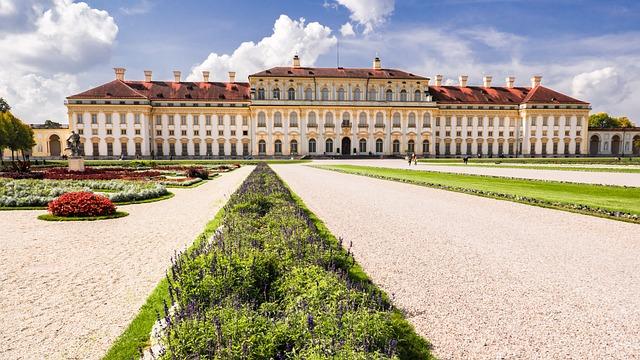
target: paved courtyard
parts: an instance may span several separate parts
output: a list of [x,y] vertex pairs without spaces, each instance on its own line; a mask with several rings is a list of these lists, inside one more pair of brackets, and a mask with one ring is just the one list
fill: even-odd
[[523,169],[473,166],[464,166],[430,165],[426,163],[420,163],[416,166],[412,165],[410,167],[406,161],[399,159],[385,159],[383,160],[376,159],[372,160],[315,160],[314,163],[321,164],[345,164],[394,168],[435,171],[452,173],[486,175],[531,179],[562,181],[595,184],[618,185],[640,187],[640,173],[591,172],[583,171]]
[[611,220],[400,183],[316,169],[301,165],[280,165],[273,168],[326,224],[335,235],[343,237],[348,245],[351,241],[356,258],[375,282],[395,297],[397,306],[403,309],[420,334],[433,342],[435,354],[442,359],[534,359],[625,359],[640,358],[640,226]]
[[128,324],[162,277],[175,250],[183,249],[198,235],[253,168],[246,166],[192,189],[170,189],[177,195],[170,199],[154,203],[122,206],[131,215],[120,219],[90,222],[48,222],[37,220],[36,216],[44,211],[0,211],[0,288],[2,292],[0,299],[0,359],[99,359]]

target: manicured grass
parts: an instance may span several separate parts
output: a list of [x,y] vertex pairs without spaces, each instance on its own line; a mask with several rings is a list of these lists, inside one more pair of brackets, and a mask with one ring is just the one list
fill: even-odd
[[112,219],[124,217],[130,215],[126,212],[121,211],[117,211],[111,215],[91,217],[65,217],[57,216],[50,214],[43,214],[38,216],[38,219],[46,221],[91,221]]
[[[583,212],[600,216],[616,216],[612,215],[594,213],[594,209],[602,209],[612,212],[621,212],[633,215],[640,216],[640,188],[583,184],[531,180],[486,176],[455,174],[439,172],[383,168],[348,165],[324,165],[315,167],[324,169],[340,171],[348,173],[376,177],[457,191],[521,202],[542,206],[553,207],[571,211]],[[585,209],[580,207],[587,207],[591,209]]]
[[[310,160],[271,159],[259,160],[260,159],[248,160],[191,160],[187,159],[165,160],[87,160],[85,162],[85,166],[132,166],[136,164],[142,165],[147,164],[154,163],[158,166],[175,165],[187,165],[191,164],[204,165],[221,165],[230,164],[253,165],[264,162],[271,164],[293,164],[310,162]],[[47,167],[54,164],[60,166],[67,166],[67,161],[63,160],[52,160],[47,162]],[[34,166],[36,169],[38,166]]]
[[[137,359],[139,355],[138,348],[147,348],[150,344],[150,332],[156,320],[156,311],[162,309],[164,302],[169,302],[168,281],[165,277],[156,287],[141,308],[139,312],[123,333],[115,341],[103,359],[108,360],[131,359]],[[212,235],[218,227],[225,211],[223,207],[210,222],[206,226],[204,230],[195,240],[190,249],[196,247],[199,243]]]
[[[546,170],[576,171],[597,172],[633,173],[640,173],[640,168],[629,167],[622,165],[612,165],[608,167],[592,167],[570,166],[562,166],[562,164],[554,165],[547,165],[543,164],[533,165],[509,165],[515,163],[504,163],[474,162],[470,161],[469,164],[463,164],[461,159],[460,161],[449,163],[440,162],[434,163],[426,163],[427,165],[436,166],[460,166],[462,167],[469,166],[491,168],[504,168],[523,169]],[[571,164],[563,164],[567,165]]]
[[[616,157],[574,157],[564,158],[562,157],[554,158],[499,158],[495,157],[491,158],[478,158],[472,157],[469,162],[478,163],[494,163],[498,161],[505,163],[534,164],[597,164],[620,165],[640,165],[640,157],[622,158],[618,161]],[[426,158],[424,159],[419,159],[418,162],[435,163],[441,163],[462,162],[462,158]]]

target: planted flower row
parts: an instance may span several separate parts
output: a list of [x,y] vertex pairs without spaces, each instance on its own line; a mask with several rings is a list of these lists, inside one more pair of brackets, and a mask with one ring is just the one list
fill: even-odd
[[355,262],[350,250],[345,251],[339,242],[316,227],[316,222],[295,200],[290,192],[270,168],[263,164],[256,168],[225,206],[222,225],[212,238],[201,242],[188,251],[174,258],[168,276],[170,301],[158,315],[158,323],[163,325],[161,343],[163,348],[158,355],[166,359],[201,358],[248,358],[273,359],[296,358],[304,359],[331,358],[341,359],[388,358],[422,359],[429,357],[427,343],[416,335],[401,314],[393,308],[386,296],[370,282]]
[[24,179],[20,180],[6,179],[0,179],[0,207],[28,207],[45,206],[51,201],[64,193],[84,191],[89,192],[105,192],[105,196],[114,202],[125,202],[146,200],[161,197],[168,194],[166,187],[160,184],[149,182],[117,180],[104,181],[100,180],[40,180]]

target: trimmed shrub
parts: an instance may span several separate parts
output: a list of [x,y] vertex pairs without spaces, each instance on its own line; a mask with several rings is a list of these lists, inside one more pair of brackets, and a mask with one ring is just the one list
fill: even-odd
[[89,192],[71,192],[62,195],[48,204],[48,211],[55,216],[68,217],[93,217],[111,215],[115,213],[116,209],[115,205],[106,197]]
[[191,167],[186,170],[186,176],[190,178],[199,178],[203,180],[206,180],[210,177],[207,169],[195,167]]

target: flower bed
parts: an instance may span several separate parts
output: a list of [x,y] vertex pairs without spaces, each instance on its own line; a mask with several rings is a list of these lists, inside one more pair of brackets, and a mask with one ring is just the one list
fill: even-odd
[[152,182],[116,180],[22,180],[0,179],[0,207],[32,207],[45,206],[51,201],[64,193],[81,191],[90,192],[106,191],[105,196],[114,202],[129,202],[147,200],[162,197],[169,194],[165,186]]
[[63,217],[92,217],[112,215],[116,212],[116,208],[112,201],[106,197],[89,192],[70,192],[64,194],[48,203],[48,211],[53,215]]
[[258,166],[225,206],[222,226],[211,239],[205,239],[174,259],[168,276],[170,304],[165,304],[162,319],[158,313],[158,323],[164,326],[161,337],[162,347],[161,356],[166,359],[183,358],[332,358],[340,359],[389,358],[424,359],[430,357],[427,342],[418,337],[400,313],[393,308],[386,295],[373,285],[353,259],[353,255],[323,229],[319,230],[316,220],[299,204],[272,170],[263,164]]

